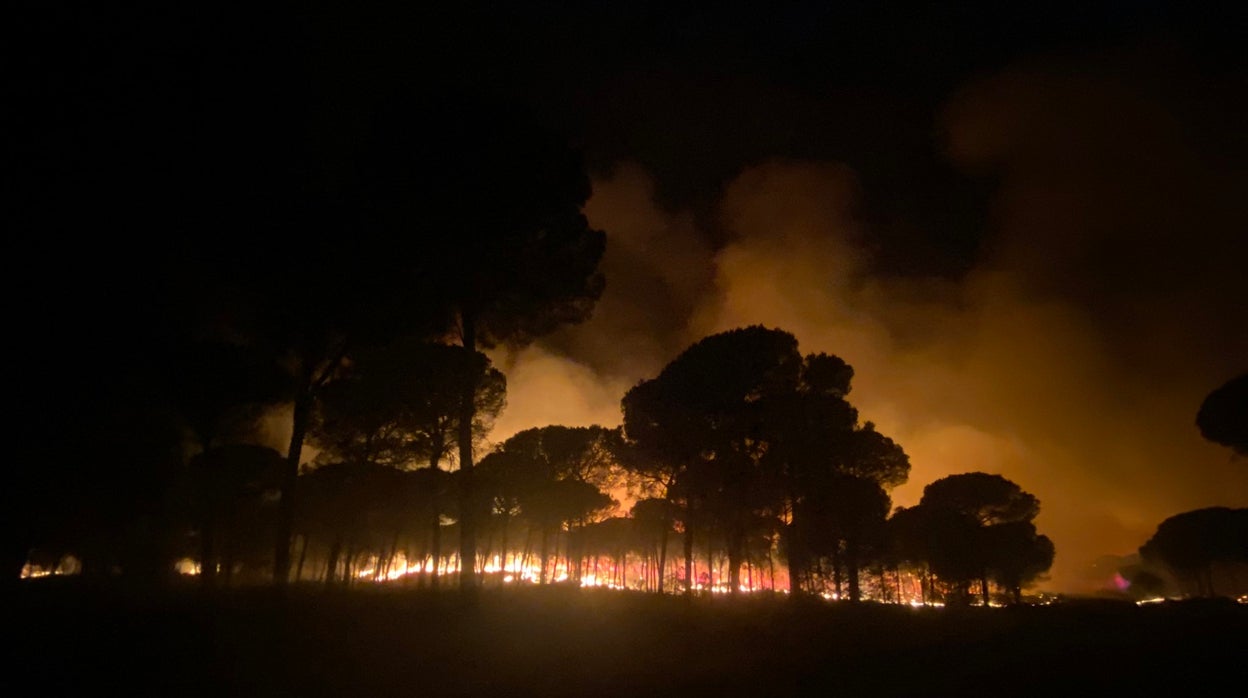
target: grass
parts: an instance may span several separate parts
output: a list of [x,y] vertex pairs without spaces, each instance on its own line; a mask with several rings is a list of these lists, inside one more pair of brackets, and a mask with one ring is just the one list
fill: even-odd
[[475,606],[464,608],[457,594],[393,590],[326,591],[319,588],[293,588],[281,597],[266,589],[230,591],[207,597],[192,590],[154,594],[82,585],[68,580],[40,580],[9,591],[5,605],[11,675],[21,687],[44,695],[261,696],[802,696],[920,696],[991,692],[1018,696],[1093,689],[1154,694],[1163,690],[1204,692],[1229,680],[1242,686],[1242,657],[1248,633],[1248,606],[1225,603],[1170,603],[1144,607],[1107,602],[996,609],[934,609],[796,601],[784,598],[692,599],[586,589],[532,588],[484,591]]

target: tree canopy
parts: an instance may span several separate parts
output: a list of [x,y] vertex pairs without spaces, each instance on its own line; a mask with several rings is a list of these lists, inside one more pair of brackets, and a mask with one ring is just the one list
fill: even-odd
[[764,520],[783,521],[792,587],[797,589],[811,554],[832,554],[835,566],[847,564],[856,591],[858,556],[866,537],[868,515],[856,516],[853,511],[877,511],[880,526],[888,511],[887,488],[906,481],[910,464],[903,450],[868,423],[859,425],[857,412],[846,400],[854,370],[841,358],[826,354],[802,355],[792,333],[756,325],[709,335],[686,349],[653,378],[637,384],[622,399],[625,440],[635,450],[628,463],[663,483],[683,528],[687,575],[691,575],[693,539],[698,529],[725,537],[731,589],[735,594],[747,540]]
[[1036,531],[1033,521],[1040,511],[1040,504],[1037,498],[1003,476],[980,472],[970,472],[943,477],[927,485],[917,506],[893,514],[899,522],[895,530],[903,538],[902,549],[910,556],[926,562],[934,573],[955,586],[954,601],[968,603],[970,583],[980,581],[981,603],[989,603],[989,580],[993,579],[1010,592],[1016,603],[1020,600],[1022,588],[1034,581],[1051,567],[1055,553],[1051,540]]
[[1248,508],[1209,507],[1176,514],[1163,521],[1152,536],[1138,551],[1144,560],[1161,564],[1172,571],[1189,591],[1195,595],[1212,596],[1216,594],[1214,568],[1222,564],[1248,564]]
[[1231,448],[1233,452],[1241,456],[1248,456],[1248,372],[1229,380],[1225,384],[1214,390],[1203,400],[1196,417],[1196,424],[1204,438],[1215,443]]

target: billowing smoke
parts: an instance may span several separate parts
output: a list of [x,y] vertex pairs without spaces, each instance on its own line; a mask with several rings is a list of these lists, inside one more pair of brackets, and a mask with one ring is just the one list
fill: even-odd
[[594,225],[609,231],[608,288],[593,318],[513,357],[495,357],[509,376],[509,404],[493,437],[544,424],[619,424],[619,400],[630,385],[654,375],[686,345],[712,332],[754,323],[784,329],[798,337],[803,352],[827,351],[845,358],[856,370],[851,403],[908,451],[913,467],[910,482],[892,492],[897,505],[915,504],[925,485],[947,474],[974,471],[1001,473],[1041,499],[1040,530],[1054,540],[1058,553],[1049,587],[1070,592],[1101,587],[1108,581],[1088,574],[1099,555],[1133,553],[1168,515],[1204,506],[1248,506],[1248,463],[1201,437],[1193,422],[1203,396],[1248,366],[1248,246],[1235,243],[1248,229],[1248,187],[1219,132],[1217,106],[1189,98],[1181,64],[1141,65],[1133,56],[1017,68],[969,85],[949,102],[942,121],[948,155],[958,167],[997,178],[990,232],[974,269],[958,280],[884,276],[872,265],[868,231],[857,212],[862,196],[852,170],[842,164],[774,161],[746,169],[725,188],[718,211],[729,242],[713,250],[691,216],[658,209],[645,171],[627,163],[597,182],[588,212]]

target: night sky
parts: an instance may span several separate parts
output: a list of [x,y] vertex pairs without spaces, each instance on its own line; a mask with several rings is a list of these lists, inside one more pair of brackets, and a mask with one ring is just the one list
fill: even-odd
[[[1248,506],[1248,463],[1200,437],[1194,415],[1206,394],[1248,368],[1248,97],[1248,51],[1243,51],[1243,17],[1175,2],[938,4],[919,9],[891,3],[770,3],[732,10],[659,2],[529,3],[448,8],[321,8],[255,23],[208,8],[173,17],[92,15],[66,25],[52,11],[31,21],[30,47],[14,64],[33,78],[22,84],[31,122],[63,117],[64,105],[98,113],[15,143],[44,164],[162,159],[160,110],[130,112],[131,96],[146,106],[195,102],[199,82],[180,83],[175,69],[188,33],[228,62],[234,45],[275,45],[311,77],[349,88],[324,93],[347,104],[387,74],[443,84],[505,100],[568,138],[585,155],[595,189],[585,212],[607,234],[606,291],[590,320],[518,351],[494,354],[509,381],[509,403],[492,437],[497,441],[528,426],[620,423],[619,399],[636,382],[652,377],[685,347],[709,333],[757,323],[794,332],[804,352],[837,353],[857,370],[850,402],[911,455],[911,481],[893,492],[895,505],[915,504],[924,485],[947,474],[980,470],[1006,475],[1042,501],[1037,526],[1058,548],[1050,587],[1075,591],[1103,584],[1089,566],[1100,555],[1133,553],[1168,515],[1206,506]],[[99,282],[93,269],[120,244],[92,235],[65,267]],[[283,104],[282,61],[274,61],[256,89],[262,104]],[[79,87],[115,84],[127,89],[70,97]],[[17,176],[19,192],[36,191],[40,178]],[[77,79],[84,65],[88,76],[124,74],[122,81]],[[65,253],[45,238],[41,254]]]

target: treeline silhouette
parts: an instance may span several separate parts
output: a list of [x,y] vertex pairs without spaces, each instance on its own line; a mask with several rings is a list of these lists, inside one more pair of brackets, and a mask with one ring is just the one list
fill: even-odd
[[[665,592],[769,590],[860,600],[869,577],[872,599],[912,600],[901,578],[916,580],[919,600],[969,604],[973,589],[986,602],[992,585],[1013,601],[1053,563],[1053,546],[1032,524],[1040,505],[1034,497],[1001,476],[969,472],[932,482],[917,506],[892,512],[888,489],[906,481],[910,462],[900,446],[860,420],[848,397],[853,370],[836,355],[802,355],[793,334],[753,325],[707,337],[691,346],[654,378],[638,384],[623,397],[621,428],[548,426],[521,431],[487,452],[470,472],[456,462],[466,432],[472,449],[480,449],[505,401],[505,378],[480,351],[409,337],[344,353],[310,401],[304,431],[317,453],[288,490],[289,457],[252,439],[257,406],[289,394],[290,374],[258,361],[248,345],[199,342],[179,358],[180,409],[169,414],[186,439],[181,458],[171,458],[159,528],[143,529],[149,557],[137,568],[124,556],[131,532],[78,528],[72,516],[27,541],[30,553],[21,561],[50,569],[72,554],[87,575],[173,570],[176,559],[194,566],[204,587],[294,581],[346,586],[402,577],[403,583],[436,588],[445,577],[463,588],[482,573],[490,584],[563,581]],[[472,558],[463,556],[466,517],[480,524]],[[283,580],[274,576],[276,548],[292,552],[292,568]],[[282,525],[283,509],[294,493],[289,535]],[[627,512],[612,495],[636,499]],[[102,532],[116,537],[90,544]]]

